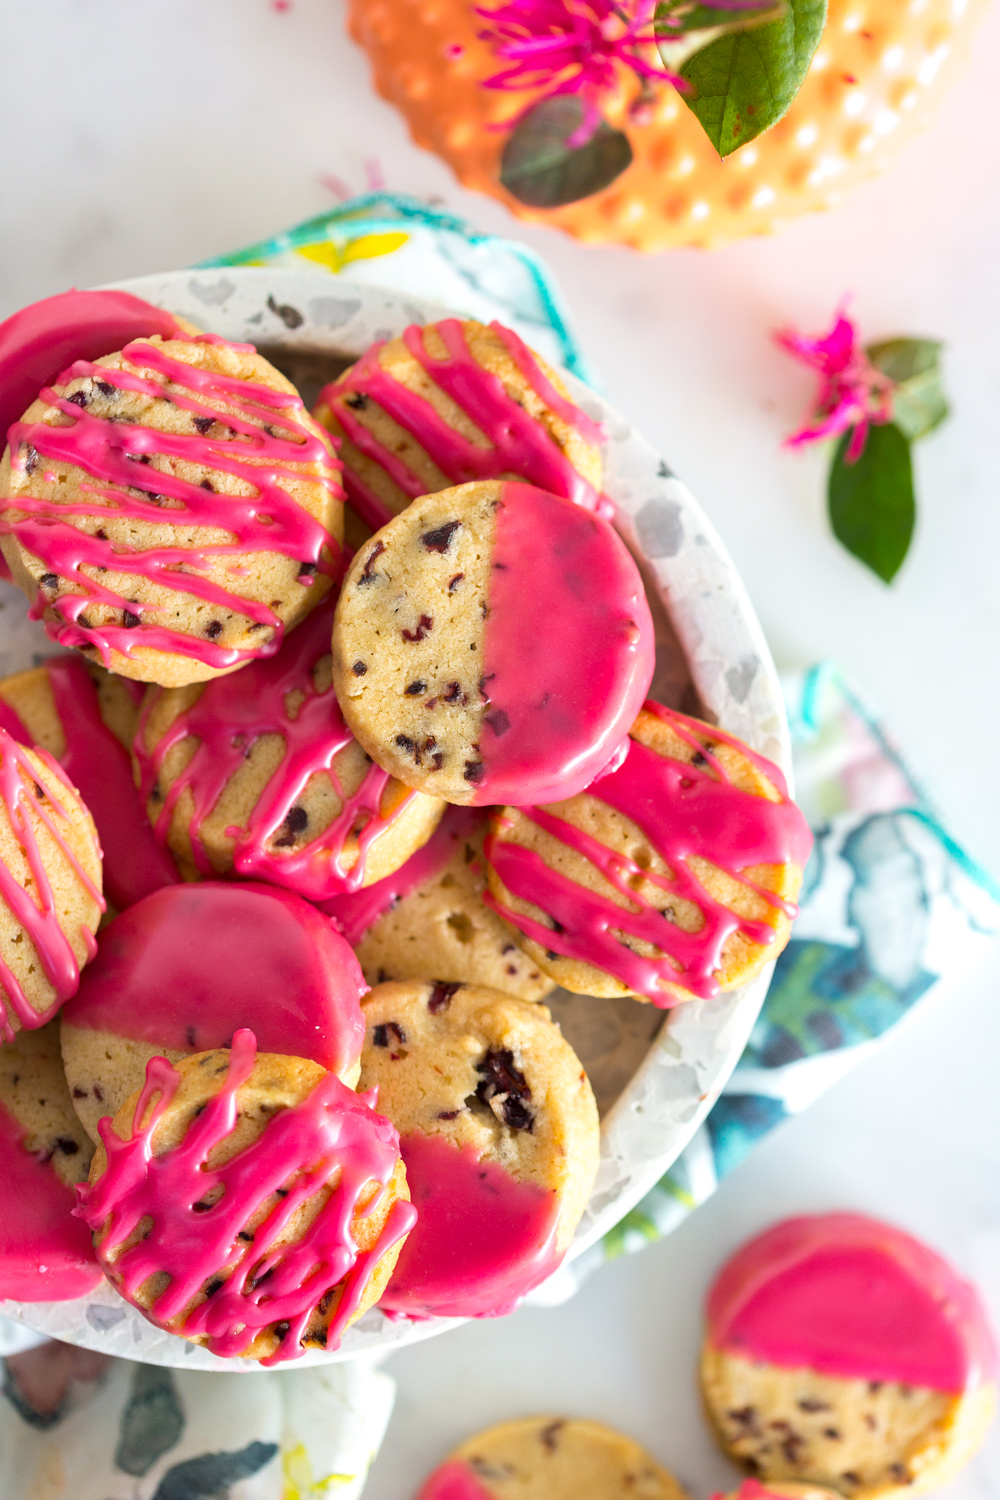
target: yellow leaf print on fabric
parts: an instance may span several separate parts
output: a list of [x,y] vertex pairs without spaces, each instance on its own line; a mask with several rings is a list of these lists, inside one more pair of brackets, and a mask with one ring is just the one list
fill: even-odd
[[284,1486],[282,1500],[310,1500],[310,1497],[325,1496],[335,1489],[356,1479],[356,1475],[332,1473],[314,1480],[311,1462],[305,1446],[301,1443],[282,1453],[282,1463]]
[[337,273],[353,261],[375,258],[393,253],[407,243],[411,236],[402,232],[382,232],[358,236],[342,245],[327,240],[308,245],[297,247],[297,254],[303,258]]

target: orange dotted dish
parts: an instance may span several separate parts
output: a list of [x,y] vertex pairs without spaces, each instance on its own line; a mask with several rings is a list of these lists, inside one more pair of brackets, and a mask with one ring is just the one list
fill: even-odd
[[482,25],[468,0],[349,0],[351,33],[370,55],[377,90],[405,114],[415,143],[444,157],[464,185],[500,199],[521,219],[554,225],[588,243],[616,242],[649,252],[682,245],[707,247],[775,230],[792,217],[836,204],[847,189],[886,166],[899,147],[928,123],[939,97],[964,62],[973,28],[987,6],[980,0],[830,0],[826,27],[804,84],[784,119],[723,163],[675,90],[664,85],[644,124],[629,121],[629,105],[638,97],[639,81],[622,69],[617,91],[602,102],[606,119],[628,135],[635,159],[609,187],[587,199],[554,209],[534,209],[519,202],[499,184],[499,162],[508,131],[495,128],[524,110],[541,91],[502,92],[482,87],[480,81],[498,70],[494,52],[475,35]]

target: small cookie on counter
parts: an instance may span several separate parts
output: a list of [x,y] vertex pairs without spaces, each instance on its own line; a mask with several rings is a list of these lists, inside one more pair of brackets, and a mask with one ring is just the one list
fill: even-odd
[[786,945],[812,839],[803,816],[788,796],[780,770],[729,734],[648,700],[631,728],[623,755],[582,793],[535,807],[509,807],[496,814],[486,848],[489,870],[489,904],[507,922],[523,949],[555,982],[576,993],[607,998],[631,994],[662,1007],[744,985]]
[[97,1284],[100,1276],[85,1226],[73,1216],[75,1184],[86,1179],[94,1149],[72,1109],[59,1051],[58,1019],[34,1030],[21,1030],[13,1040],[0,1047],[0,1297],[30,1302],[66,1300],[80,1296]]
[[354,547],[420,496],[477,479],[518,479],[594,509],[598,506],[602,472],[599,428],[572,401],[560,377],[511,330],[499,324],[447,318],[423,327],[411,326],[400,337],[376,344],[322,392],[313,415],[338,438],[349,509],[346,518],[348,540]]
[[304,1347],[337,1349],[343,1330],[379,1298],[413,1218],[394,1127],[332,1074],[306,1059],[257,1052],[252,1032],[240,1029],[231,1047],[193,1055],[173,1066],[161,1057],[150,1062],[146,1083],[105,1127],[80,1199],[80,1215],[93,1232],[98,1261],[114,1288],[154,1324],[226,1357],[242,1356],[272,1364],[297,1357]]
[[825,1487],[850,1500],[893,1500],[934,1490],[952,1481],[981,1445],[996,1408],[997,1350],[978,1294],[932,1250],[897,1228],[857,1214],[835,1213],[784,1220],[742,1247],[723,1268],[708,1294],[708,1331],[702,1355],[701,1385],[711,1422],[726,1453],[765,1483],[792,1481]]
[[[339,468],[326,433],[309,417],[290,382],[248,346],[186,335],[165,340],[158,333],[90,363],[78,361],[15,422],[0,467],[0,509],[8,529],[0,544],[14,580],[37,606],[52,639],[87,653],[121,676],[173,686],[208,679],[276,649],[283,632],[298,623],[326,594],[339,559],[343,524]],[[196,568],[185,569],[177,560],[188,552]]]
[[617,1500],[687,1500],[686,1493],[677,1480],[637,1443],[620,1432],[594,1421],[546,1415],[511,1421],[486,1430],[464,1442],[424,1484],[416,1500]]
[[651,681],[654,661],[653,624],[638,569],[617,534],[602,518],[560,497],[519,483],[488,481],[465,485],[416,500],[359,549],[337,605],[333,637],[333,680],[345,719],[373,759],[404,783],[458,804],[528,803],[580,791],[604,768],[627,734]]
[[330,598],[290,634],[275,657],[250,663],[239,671],[209,683],[148,691],[134,745],[136,771],[149,820],[186,880],[207,876],[257,878],[286,887],[317,902],[374,883],[398,869],[432,834],[445,803],[402,784],[373,763],[345,724],[332,685],[330,641],[334,601]]
[[545,1008],[480,986],[451,983],[392,982],[375,987],[361,1002],[367,1028],[359,1090],[377,1087],[379,1104],[398,1129],[412,1198],[419,1216],[381,1306],[411,1315],[490,1316],[507,1311],[560,1264],[587,1203],[597,1170],[599,1137],[597,1109],[586,1072]]
[[320,905],[332,917],[355,952],[369,985],[402,979],[475,983],[532,1001],[544,998],[555,985],[512,940],[508,927],[484,904],[486,870],[483,846],[488,824],[488,810],[449,807],[430,840],[392,875],[360,891],[337,896]]
[[20,1028],[33,1029],[44,1025],[78,989],[81,969],[95,953],[95,934],[103,911],[101,850],[91,814],[57,763],[46,752],[26,748],[0,726],[0,1037],[9,1041]]

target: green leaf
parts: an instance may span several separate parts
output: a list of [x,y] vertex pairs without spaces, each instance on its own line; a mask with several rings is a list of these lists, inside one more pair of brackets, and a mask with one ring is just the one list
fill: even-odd
[[823,31],[826,18],[826,0],[788,0],[779,19],[728,31],[686,60],[679,71],[692,91],[681,96],[697,117],[723,159],[776,123],[786,112],[802,84]]
[[893,420],[911,442],[932,432],[949,415],[949,405],[944,393],[940,364],[941,343],[933,340],[912,338],[896,338],[869,346],[866,352],[872,363],[897,385],[893,400]]
[[501,161],[500,182],[520,201],[533,207],[550,208],[574,202],[599,192],[625,171],[632,161],[632,151],[626,136],[602,120],[586,143],[574,148],[566,143],[584,121],[583,103],[574,95],[558,95],[541,100],[515,127],[505,146]]
[[892,581],[907,554],[915,525],[915,501],[909,440],[895,423],[870,426],[864,451],[856,463],[847,464],[845,457],[851,434],[844,434],[837,445],[828,480],[828,504],[833,533],[846,549],[873,570],[886,584]]

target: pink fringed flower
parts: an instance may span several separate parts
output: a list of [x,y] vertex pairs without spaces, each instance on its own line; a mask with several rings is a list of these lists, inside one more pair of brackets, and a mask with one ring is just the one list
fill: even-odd
[[819,372],[821,383],[812,419],[786,440],[786,446],[796,448],[805,444],[839,436],[850,430],[852,435],[845,455],[846,462],[855,463],[864,451],[870,424],[886,424],[892,420],[894,382],[874,366],[859,343],[855,326],[847,316],[843,303],[836,314],[833,326],[825,336],[811,338],[790,330],[778,331],[774,340],[794,357]]

